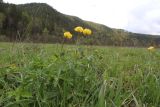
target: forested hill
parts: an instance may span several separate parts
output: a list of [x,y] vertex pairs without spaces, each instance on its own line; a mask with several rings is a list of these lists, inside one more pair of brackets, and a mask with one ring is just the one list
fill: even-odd
[[50,6],[46,4],[42,3],[34,3],[18,5],[13,4],[1,3],[0,4],[0,40],[3,41],[23,41],[44,42],[51,42],[49,43],[61,42],[63,38],[63,33],[66,31],[71,31],[72,34],[73,32],[74,37],[71,41],[67,42],[72,44],[75,40],[77,34],[73,31],[74,27],[79,26],[81,26],[85,28],[90,28],[93,32],[93,33],[92,37],[86,38],[81,40],[81,43],[85,44],[104,45],[111,45],[132,46],[143,46],[156,45],[158,46],[160,42],[160,36],[152,35],[140,34],[128,32],[124,30],[120,29],[115,29],[99,24],[87,21],[85,21],[77,17],[73,16],[66,15],[59,12]]

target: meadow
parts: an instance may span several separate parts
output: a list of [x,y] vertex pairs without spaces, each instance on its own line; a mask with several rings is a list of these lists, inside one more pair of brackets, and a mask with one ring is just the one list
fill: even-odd
[[44,44],[22,43],[0,43],[0,107],[160,107],[160,50],[156,49],[152,51],[148,51],[147,48],[139,48],[119,47],[85,46],[68,45],[54,44]]

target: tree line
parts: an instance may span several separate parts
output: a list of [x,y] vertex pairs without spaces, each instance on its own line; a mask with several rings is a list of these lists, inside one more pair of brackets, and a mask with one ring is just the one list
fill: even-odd
[[105,45],[126,46],[143,46],[154,45],[159,46],[160,41],[160,37],[158,36],[154,36],[142,34],[133,33],[120,29],[113,29],[103,25],[95,23],[82,20],[77,17],[63,14],[54,9],[50,6],[46,4],[42,3],[34,3],[19,5],[5,3],[4,4],[2,0],[0,2],[0,41],[24,41],[41,42],[60,43],[63,39],[63,32],[68,31],[68,30],[72,32],[74,36],[73,40],[72,40],[67,43],[75,43],[77,33],[73,32],[73,28],[76,26],[81,26],[92,29],[93,33],[92,37],[90,38],[86,38],[82,39],[81,43],[85,44],[96,45]]

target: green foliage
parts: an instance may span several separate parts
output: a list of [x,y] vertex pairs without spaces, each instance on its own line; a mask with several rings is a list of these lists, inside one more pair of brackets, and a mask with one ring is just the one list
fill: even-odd
[[0,3],[3,3],[3,0],[0,0]]
[[156,49],[155,51],[151,52],[146,49],[142,48],[122,48],[104,47],[78,46],[68,46],[64,45],[63,49],[60,45],[28,44],[21,44],[0,43],[0,102],[0,106],[5,107],[104,107],[137,106],[158,107],[160,104],[160,72],[159,74],[160,53],[159,55],[160,50]]
[[6,35],[7,36],[11,39],[9,40],[13,40],[17,37],[15,37],[17,33],[18,28],[18,24],[21,18],[21,11],[17,9],[16,5],[10,5],[7,9],[5,15],[6,15],[4,20],[3,23],[3,27],[2,27]]
[[121,30],[117,30],[113,32],[116,34],[112,36],[111,35],[111,39],[114,44],[115,45],[119,46],[123,46],[127,41],[129,34],[129,33]]
[[4,18],[5,20],[5,15],[4,14],[0,12],[0,34],[2,29]]
[[43,35],[48,35],[49,33],[48,29],[46,28],[44,28],[43,33]]

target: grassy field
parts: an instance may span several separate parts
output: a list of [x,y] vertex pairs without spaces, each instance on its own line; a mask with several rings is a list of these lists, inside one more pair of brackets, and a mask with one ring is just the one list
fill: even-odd
[[156,49],[155,51],[149,51],[145,48],[132,48],[110,47],[86,46],[61,45],[51,44],[30,44],[18,43],[14,44],[10,43],[0,43],[0,107],[160,107],[160,50]]

